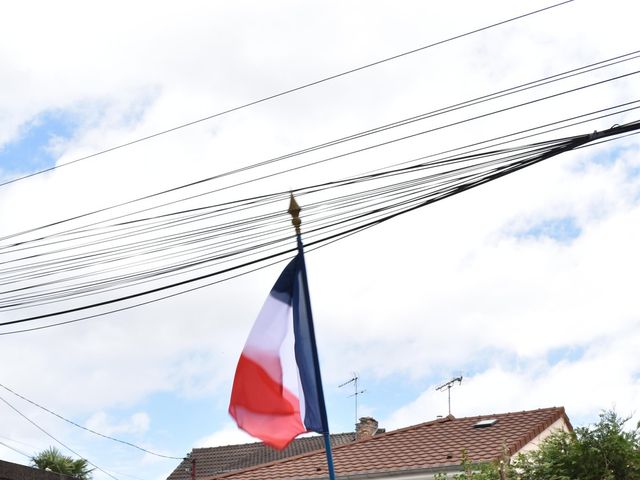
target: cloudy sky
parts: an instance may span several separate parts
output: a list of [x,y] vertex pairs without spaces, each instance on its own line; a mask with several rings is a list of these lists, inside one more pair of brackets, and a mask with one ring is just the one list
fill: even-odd
[[[426,207],[308,254],[308,271],[331,427],[334,432],[351,431],[354,420],[352,391],[336,387],[357,372],[363,389],[358,415],[372,415],[389,430],[447,414],[447,397],[434,387],[458,375],[465,378],[452,392],[452,412],[456,417],[563,405],[575,426],[592,423],[603,408],[640,418],[640,297],[637,293],[640,234],[640,137],[632,136],[559,156],[479,188]],[[0,184],[333,75],[551,5],[543,1],[438,2],[208,2],[13,2],[0,16]],[[637,1],[577,1],[470,35],[167,134],[0,187],[0,236],[10,235],[365,130],[638,50]],[[234,367],[246,335],[282,264],[164,301],[65,326],[0,337],[0,383],[82,425],[178,458],[192,448],[246,441],[226,413]],[[267,172],[292,169],[306,162],[453,123],[457,125],[377,149],[213,194],[213,202],[273,193],[359,173],[639,100],[640,59],[622,63],[437,117],[326,152],[291,159]],[[0,396],[55,437],[118,478],[163,479],[178,464],[82,432],[0,388]],[[26,456],[56,443],[0,402],[0,459],[28,463]],[[531,139],[536,141],[604,130],[640,118],[640,110],[620,111],[607,116]],[[473,121],[464,120],[597,82],[603,83]],[[13,312],[0,312],[1,321],[14,318]]]

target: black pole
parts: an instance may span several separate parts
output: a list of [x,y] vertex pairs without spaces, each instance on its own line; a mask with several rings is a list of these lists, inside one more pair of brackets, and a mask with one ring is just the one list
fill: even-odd
[[292,194],[289,212],[293,217],[292,222],[296,230],[296,236],[300,269],[303,285],[308,322],[308,329],[310,340],[314,371],[317,382],[317,390],[320,412],[320,417],[327,461],[329,476],[330,480],[335,480],[335,475],[332,452],[330,441],[330,435],[320,369],[310,299],[304,254],[304,248],[301,237],[300,226],[301,222],[299,217],[300,209]]

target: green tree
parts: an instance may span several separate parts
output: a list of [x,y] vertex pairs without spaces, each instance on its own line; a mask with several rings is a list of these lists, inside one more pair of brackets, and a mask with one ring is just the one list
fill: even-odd
[[512,477],[524,480],[640,480],[640,424],[635,429],[624,431],[624,425],[630,420],[619,417],[613,410],[601,413],[599,422],[592,427],[577,428],[574,432],[557,432],[546,439],[541,445],[539,449],[517,457],[510,467]]
[[437,474],[435,480],[610,480],[640,480],[640,423],[635,429],[625,430],[624,426],[630,420],[619,417],[613,410],[602,413],[598,422],[590,427],[576,428],[574,432],[557,431],[545,439],[537,450],[518,455],[510,464],[507,460],[483,464],[474,464],[463,451],[461,472],[450,477],[445,474]]
[[462,472],[454,474],[450,477],[445,473],[439,473],[434,476],[434,480],[508,480],[507,473],[506,464],[504,460],[499,460],[487,463],[474,464],[469,457],[466,450],[462,450],[461,465]]
[[50,447],[40,452],[31,458],[32,465],[40,469],[44,470],[48,469],[54,472],[74,477],[80,480],[91,480],[91,470],[86,459],[74,459],[64,455],[56,447]]

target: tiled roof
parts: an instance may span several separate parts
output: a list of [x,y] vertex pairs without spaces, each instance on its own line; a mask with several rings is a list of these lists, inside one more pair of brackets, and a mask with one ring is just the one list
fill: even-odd
[[[538,410],[460,418],[448,417],[393,431],[364,440],[336,447],[333,452],[336,476],[381,474],[387,472],[404,472],[408,473],[455,466],[460,464],[462,450],[466,450],[471,462],[481,462],[499,459],[505,453],[512,455],[559,419],[563,419],[570,429],[570,423],[562,407]],[[327,478],[327,470],[324,452],[320,451],[286,459],[228,474],[212,477],[230,480],[271,480]],[[492,425],[481,428],[474,427],[480,420],[497,419]]]
[[[260,442],[245,444],[192,449],[191,458],[196,458],[196,473],[198,479],[210,477],[220,474],[238,470],[318,450],[324,450],[324,444],[322,436],[312,436],[294,439],[284,450],[280,451],[271,448]],[[189,471],[191,459],[183,461],[171,474],[167,480],[191,480]],[[332,446],[338,446],[355,441],[355,433],[331,434],[331,440]]]

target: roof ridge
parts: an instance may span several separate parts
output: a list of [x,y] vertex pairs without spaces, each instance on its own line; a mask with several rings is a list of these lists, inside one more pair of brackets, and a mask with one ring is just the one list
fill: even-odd
[[509,456],[520,450],[525,445],[534,439],[557,421],[563,418],[569,429],[573,429],[565,410],[564,407],[554,407],[552,408],[535,410],[531,412],[546,410],[550,411],[555,410],[555,414],[550,419],[546,420],[543,424],[536,426],[522,438],[516,441],[512,442],[512,444],[507,447]]
[[438,418],[420,423],[396,429],[379,434],[372,437],[361,440],[358,442],[367,441],[373,438],[380,438],[397,433],[403,432],[407,430],[425,426],[432,424],[443,423],[449,421],[460,421],[472,419],[491,417],[504,417],[504,416],[517,414],[560,409],[564,413],[564,407],[547,407],[545,408],[541,408],[530,410],[525,410],[509,412],[485,414],[481,415],[462,417],[456,417],[451,414],[445,417]]
[[[214,476],[208,477],[212,480],[221,479],[261,468],[266,468],[278,464],[280,464],[306,457],[323,454],[323,449],[318,449],[310,452],[306,452],[296,455],[275,460],[269,462],[251,466],[243,469],[240,469]],[[345,445],[333,446],[331,450],[350,445],[348,444],[343,444]]]
[[560,410],[564,412],[564,406],[557,407],[553,406],[554,407],[548,407],[540,408],[529,410],[520,410],[508,412],[496,413],[492,413],[479,415],[475,415],[464,417],[460,417],[454,419],[458,420],[465,420],[478,418],[491,417],[502,417],[517,414],[538,412],[547,411]]
[[[206,447],[196,447],[192,448],[192,452],[198,450],[198,451],[215,449],[219,448],[238,447],[263,446],[268,446],[264,442],[260,441],[254,441],[256,442],[241,443],[221,445]],[[342,432],[338,433],[331,433],[330,435],[331,437],[336,436],[351,435],[355,435],[355,432]],[[314,436],[296,438],[291,442],[312,438],[321,437],[321,435],[312,435]]]

